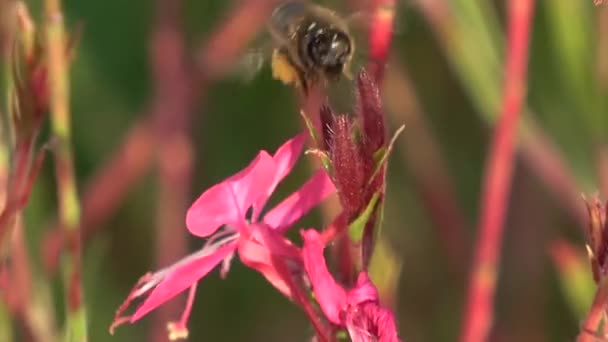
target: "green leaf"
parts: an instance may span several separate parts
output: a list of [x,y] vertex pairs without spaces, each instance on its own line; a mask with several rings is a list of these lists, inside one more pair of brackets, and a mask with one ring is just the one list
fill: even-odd
[[304,121],[307,129],[312,139],[316,146],[320,146],[318,136],[313,124],[309,117],[308,117],[304,111],[301,111],[300,114]]
[[374,209],[379,197],[379,193],[375,192],[373,196],[365,209],[362,214],[358,217],[349,225],[348,230],[351,241],[355,243],[359,243],[362,239],[365,226],[369,219]]
[[371,183],[380,170],[387,160],[389,155],[393,148],[395,142],[398,136],[402,133],[405,128],[405,125],[401,125],[394,134],[390,141],[388,146],[380,148],[379,150],[375,152],[374,157],[376,161],[376,167],[372,175],[368,181],[368,186],[370,182]]
[[305,151],[305,155],[311,154],[316,156],[320,159],[322,166],[329,175],[332,175],[333,170],[333,166],[332,165],[331,160],[326,152],[319,149],[309,149]]

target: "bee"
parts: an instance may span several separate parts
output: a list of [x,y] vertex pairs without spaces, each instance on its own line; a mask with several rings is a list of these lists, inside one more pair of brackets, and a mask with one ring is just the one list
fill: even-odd
[[350,66],[355,50],[354,40],[350,32],[347,19],[340,16],[330,9],[312,3],[301,1],[287,1],[274,9],[268,22],[268,30],[274,44],[271,61],[273,77],[289,85],[293,85],[297,88],[301,88],[305,96],[312,86],[320,82],[331,82],[339,80],[343,75],[352,80]]

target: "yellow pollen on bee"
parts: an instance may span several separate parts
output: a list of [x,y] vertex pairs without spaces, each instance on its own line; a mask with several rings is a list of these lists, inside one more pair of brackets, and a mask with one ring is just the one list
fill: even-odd
[[298,73],[286,56],[277,49],[274,49],[272,56],[271,65],[273,78],[281,81],[285,84],[288,85],[292,84],[297,87],[299,83]]

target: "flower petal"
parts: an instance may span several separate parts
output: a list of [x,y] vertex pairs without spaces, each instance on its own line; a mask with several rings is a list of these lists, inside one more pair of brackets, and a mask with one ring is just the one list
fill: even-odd
[[264,223],[273,228],[277,229],[281,232],[289,228],[294,223],[325,199],[335,192],[335,186],[325,171],[321,169],[316,172],[302,187],[288,197],[267,213],[264,218]]
[[345,324],[352,342],[400,342],[397,331],[394,316],[391,311],[381,306],[376,302],[369,301],[357,306],[349,307],[345,314]]
[[273,254],[284,258],[297,259],[301,259],[301,255],[299,249],[294,246],[291,241],[287,239],[280,233],[265,224],[254,224],[250,226],[251,238],[268,249]]
[[253,202],[266,194],[274,181],[274,174],[275,164],[271,156],[266,151],[261,151],[255,159],[243,170],[210,188],[201,195],[188,210],[186,217],[186,225],[191,233],[198,236],[205,237],[215,232],[217,228],[225,224],[233,225],[239,230],[245,220],[246,212]]
[[[291,288],[286,280],[291,274],[288,268],[288,264],[294,257],[297,258],[297,249],[281,236],[274,236],[272,237],[266,236],[266,240],[273,239],[267,244],[274,245],[282,245],[280,249],[275,247],[281,254],[274,254],[272,250],[263,242],[252,239],[240,239],[238,248],[240,259],[247,266],[256,270],[260,273],[276,288],[287,297],[291,299]],[[278,265],[275,258],[284,258],[286,263]],[[266,229],[267,233],[274,234],[271,230]],[[260,234],[267,235],[265,232]]]
[[200,258],[194,259],[187,263],[176,268],[166,275],[164,279],[155,287],[143,303],[136,311],[129,321],[132,323],[138,320],[149,312],[191,286],[207,274],[226,257],[236,249],[237,245],[236,241],[226,245],[217,250],[212,254],[204,256]]
[[348,305],[355,306],[363,302],[370,301],[378,302],[379,298],[379,293],[366,272],[361,272],[358,277],[355,287],[349,290],[347,295],[348,297]]
[[341,324],[340,313],[347,307],[347,300],[345,291],[334,279],[327,268],[323,253],[324,245],[318,232],[312,229],[301,232],[304,242],[302,253],[304,265],[312,285],[315,296],[322,310],[326,316],[332,323]]
[[256,201],[254,204],[254,210],[253,215],[254,221],[258,217],[264,206],[277,185],[286,177],[293,168],[299,157],[302,151],[306,137],[306,133],[300,133],[286,142],[281,146],[280,146],[272,157],[275,163],[274,178],[272,185],[267,189],[267,193]]

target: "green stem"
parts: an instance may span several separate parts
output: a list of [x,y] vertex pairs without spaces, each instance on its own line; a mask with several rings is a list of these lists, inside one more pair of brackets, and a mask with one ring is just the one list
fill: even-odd
[[62,262],[62,272],[67,315],[66,322],[65,341],[85,342],[87,340],[86,315],[82,292],[81,266],[80,207],[75,181],[71,142],[69,100],[69,82],[66,37],[60,0],[45,0],[46,26],[46,41],[47,63],[49,79],[50,108],[52,131],[57,143],[55,154],[55,163],[59,210],[59,220],[66,240],[65,251]]

